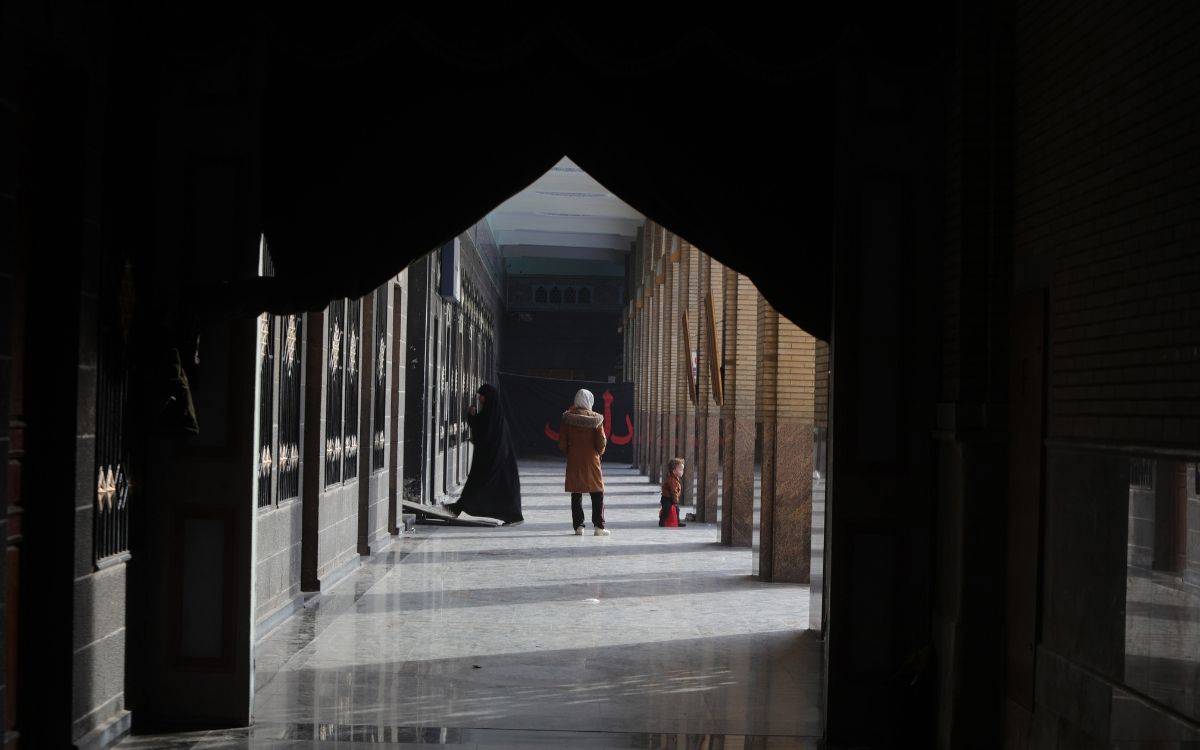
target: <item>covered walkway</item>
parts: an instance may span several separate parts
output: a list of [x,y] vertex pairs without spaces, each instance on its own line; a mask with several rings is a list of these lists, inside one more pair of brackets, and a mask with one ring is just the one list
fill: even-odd
[[[547,462],[522,464],[525,524],[508,528],[419,527],[263,639],[258,648],[254,728],[170,738],[176,747],[242,740],[257,747],[307,746],[314,740],[448,744],[453,747],[693,747],[704,738],[668,735],[726,735],[724,747],[812,747],[819,730],[820,642],[801,630],[808,626],[808,586],[762,583],[748,575],[750,550],[719,546],[716,524],[664,530],[656,525],[657,488],[632,470],[608,467],[607,521],[611,537],[571,535],[567,495],[561,492],[561,465]],[[122,747],[147,747],[160,739],[138,736]]]

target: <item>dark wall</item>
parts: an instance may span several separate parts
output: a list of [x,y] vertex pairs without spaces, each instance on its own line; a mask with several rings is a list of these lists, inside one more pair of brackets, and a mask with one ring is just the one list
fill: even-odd
[[622,347],[620,312],[591,312],[537,311],[533,312],[512,312],[505,316],[502,331],[501,370],[512,373],[570,378],[606,382],[610,376],[619,378]]
[[471,457],[465,415],[472,396],[483,382],[494,381],[498,340],[503,307],[500,282],[492,276],[486,252],[474,243],[481,233],[473,229],[459,235],[462,291],[462,300],[454,301],[439,295],[441,265],[435,253],[409,265],[407,310],[406,453],[404,469],[406,499],[429,502],[446,496],[465,480]]

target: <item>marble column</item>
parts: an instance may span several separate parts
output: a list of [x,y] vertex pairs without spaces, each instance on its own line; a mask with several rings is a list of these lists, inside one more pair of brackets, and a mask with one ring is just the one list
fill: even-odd
[[753,539],[753,512],[755,477],[755,406],[758,293],[752,282],[732,269],[725,268],[723,278],[725,291],[723,399],[721,413],[723,423],[722,452],[721,543],[728,546],[751,546]]
[[757,416],[762,432],[762,453],[758,575],[764,581],[809,583],[811,566],[813,437],[815,398],[815,339],[778,314],[761,296],[758,302]]
[[680,504],[692,506],[695,485],[696,451],[696,409],[690,372],[697,341],[694,330],[697,310],[697,293],[698,277],[696,264],[697,250],[687,243],[681,243],[679,267],[680,273],[680,305],[678,327],[681,334],[679,338],[677,402],[676,412],[678,416],[677,455],[685,459],[686,465]]
[[[711,364],[714,359],[720,364],[723,328],[723,312],[721,279],[723,266],[706,254],[700,258],[698,294],[699,310],[696,323],[698,363],[697,463],[695,467],[697,482],[697,520],[713,524],[718,521],[719,476],[720,404],[715,400]],[[710,341],[710,328],[716,341]]]

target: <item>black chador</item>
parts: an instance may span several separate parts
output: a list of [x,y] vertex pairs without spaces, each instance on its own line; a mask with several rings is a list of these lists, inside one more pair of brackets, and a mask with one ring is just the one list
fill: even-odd
[[477,390],[483,401],[477,412],[467,416],[474,448],[469,474],[459,499],[446,507],[453,513],[465,512],[473,516],[494,518],[510,524],[522,521],[520,481],[516,459],[501,397],[497,389],[488,383]]

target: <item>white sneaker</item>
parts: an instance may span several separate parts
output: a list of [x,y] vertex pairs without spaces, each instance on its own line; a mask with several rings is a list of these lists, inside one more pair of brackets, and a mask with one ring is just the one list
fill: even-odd
[[584,528],[582,527],[576,527],[574,530],[574,534],[577,536],[582,536],[584,533]]
[[[605,528],[596,528],[594,532],[594,536],[610,536],[610,531]],[[579,533],[582,533],[581,529]]]

